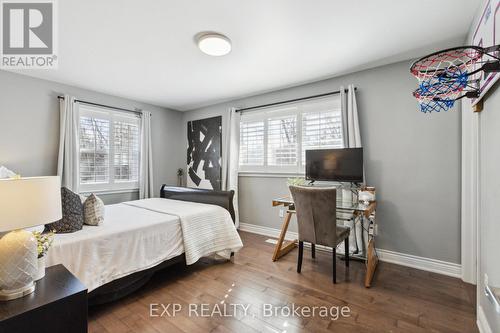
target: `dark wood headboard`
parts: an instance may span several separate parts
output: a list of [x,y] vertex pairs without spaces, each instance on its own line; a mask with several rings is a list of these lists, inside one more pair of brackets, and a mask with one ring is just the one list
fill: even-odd
[[161,188],[160,197],[169,199],[202,203],[217,205],[224,208],[229,211],[229,212],[234,223],[235,221],[235,212],[233,203],[234,191],[217,191],[205,189],[192,188],[163,185]]

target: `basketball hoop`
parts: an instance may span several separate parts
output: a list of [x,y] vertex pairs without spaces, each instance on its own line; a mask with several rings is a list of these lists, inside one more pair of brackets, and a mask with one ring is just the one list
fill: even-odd
[[409,70],[419,81],[419,86],[413,93],[414,97],[419,101],[421,111],[425,113],[445,111],[452,107],[455,101],[465,97],[472,98],[479,96],[480,88],[477,79],[473,79],[473,76],[481,71],[487,72],[496,72],[500,71],[500,59],[496,55],[500,49],[500,44],[489,48],[484,48],[476,46],[465,46],[452,48],[430,54],[414,62]]

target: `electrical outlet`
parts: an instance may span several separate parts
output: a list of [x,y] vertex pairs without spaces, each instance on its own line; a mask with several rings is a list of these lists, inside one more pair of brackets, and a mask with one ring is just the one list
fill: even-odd
[[378,234],[378,224],[374,224],[374,228],[373,232],[374,230],[374,235],[377,236]]
[[487,274],[484,274],[484,282],[485,286],[488,286],[489,279]]
[[279,212],[279,216],[280,218],[284,218],[284,209],[280,209]]

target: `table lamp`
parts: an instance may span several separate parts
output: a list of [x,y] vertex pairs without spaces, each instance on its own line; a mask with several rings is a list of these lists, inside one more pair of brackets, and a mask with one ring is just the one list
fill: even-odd
[[22,229],[60,220],[62,216],[60,188],[60,178],[56,176],[50,177],[41,177],[10,179],[0,179],[0,300],[4,301],[18,298],[32,293],[35,289],[33,278],[37,271],[37,242],[32,233]]

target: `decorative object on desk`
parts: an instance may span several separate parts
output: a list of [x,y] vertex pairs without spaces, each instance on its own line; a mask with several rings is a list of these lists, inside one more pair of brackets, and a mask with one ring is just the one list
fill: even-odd
[[55,222],[46,225],[46,230],[51,231],[53,230],[58,233],[70,233],[75,232],[81,230],[84,222],[84,206],[81,201],[81,197],[77,194],[73,192],[65,187],[60,189],[61,196],[62,212],[62,218]]
[[187,154],[187,168],[188,172],[187,183],[188,187],[193,187],[217,190],[221,190],[222,170],[221,166],[222,160],[222,116],[192,121],[188,121],[187,128],[188,143]]
[[35,290],[33,279],[38,270],[37,256],[38,258],[37,243],[35,237],[32,233],[22,229],[40,225],[62,218],[61,207],[60,183],[59,177],[32,177],[34,178],[0,179],[0,300],[8,300],[18,298],[31,293]]
[[177,171],[177,186],[181,187],[183,183],[184,170],[181,168],[180,167]]
[[[287,181],[287,186],[288,188],[291,186],[305,186],[307,183],[305,179],[306,178],[295,177],[293,178],[288,178]],[[290,192],[290,198],[292,195],[290,190]]]
[[305,179],[304,178],[296,177],[294,178],[288,178],[287,181],[287,185],[290,186],[305,186],[307,183]]
[[92,194],[86,198],[83,205],[84,215],[84,224],[93,226],[97,226],[101,225],[104,221],[105,213],[105,206],[102,200],[94,194]]
[[52,232],[41,234],[43,233],[37,232],[32,232],[38,244],[37,248],[38,254],[38,269],[37,273],[34,278],[34,281],[37,281],[41,279],[45,276],[45,257],[51,245],[52,245],[54,233]]
[[366,205],[376,200],[376,194],[375,187],[365,187],[360,190],[358,195],[359,199],[360,202]]

